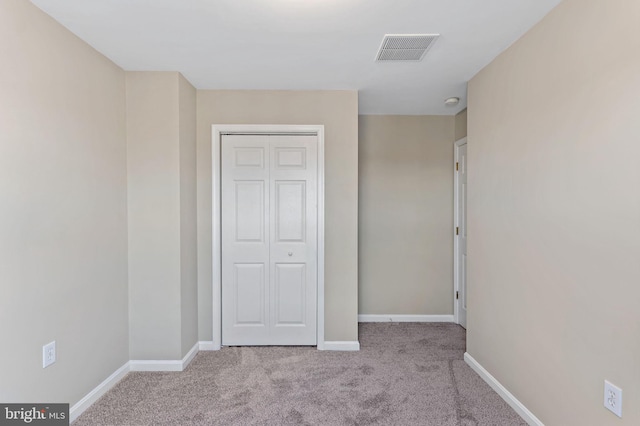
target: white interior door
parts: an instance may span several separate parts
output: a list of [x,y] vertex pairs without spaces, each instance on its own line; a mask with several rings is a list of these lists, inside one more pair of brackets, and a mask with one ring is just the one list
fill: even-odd
[[457,216],[458,220],[456,234],[457,232],[457,271],[458,289],[457,293],[458,313],[458,323],[466,329],[467,321],[467,145],[466,143],[459,146],[457,150],[457,186],[456,190],[457,194]]
[[222,167],[222,212],[221,216],[222,234],[222,344],[227,346],[242,345],[316,345],[317,283],[317,137],[297,135],[225,135],[222,139],[221,163]]

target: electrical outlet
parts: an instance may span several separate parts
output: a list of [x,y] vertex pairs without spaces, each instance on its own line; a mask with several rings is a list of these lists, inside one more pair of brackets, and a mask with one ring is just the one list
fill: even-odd
[[54,341],[44,346],[43,347],[43,368],[45,368],[54,363],[55,363],[56,359],[56,342]]
[[609,382],[605,380],[604,385],[604,406],[619,417],[622,417],[622,390],[616,386]]

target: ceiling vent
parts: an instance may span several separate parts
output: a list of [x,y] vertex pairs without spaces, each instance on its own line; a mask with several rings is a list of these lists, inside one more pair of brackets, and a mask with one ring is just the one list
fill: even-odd
[[426,53],[435,42],[440,34],[407,34],[403,35],[397,34],[387,34],[384,37],[376,57],[376,61],[382,62],[397,61],[411,61],[416,62],[422,60]]

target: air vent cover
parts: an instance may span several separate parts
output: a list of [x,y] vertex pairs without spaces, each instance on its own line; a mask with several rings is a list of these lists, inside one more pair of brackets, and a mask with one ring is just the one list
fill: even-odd
[[392,61],[420,61],[439,36],[439,34],[417,34],[413,35],[409,34],[402,35],[398,34],[388,34],[384,36],[375,61],[387,62]]

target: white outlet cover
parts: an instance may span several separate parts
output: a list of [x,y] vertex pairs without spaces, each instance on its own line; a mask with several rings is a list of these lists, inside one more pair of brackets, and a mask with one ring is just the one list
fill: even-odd
[[604,387],[604,406],[615,414],[621,418],[622,416],[622,391],[620,388],[605,380]]
[[43,368],[45,368],[52,364],[56,362],[56,343],[57,342],[53,341],[43,346]]

